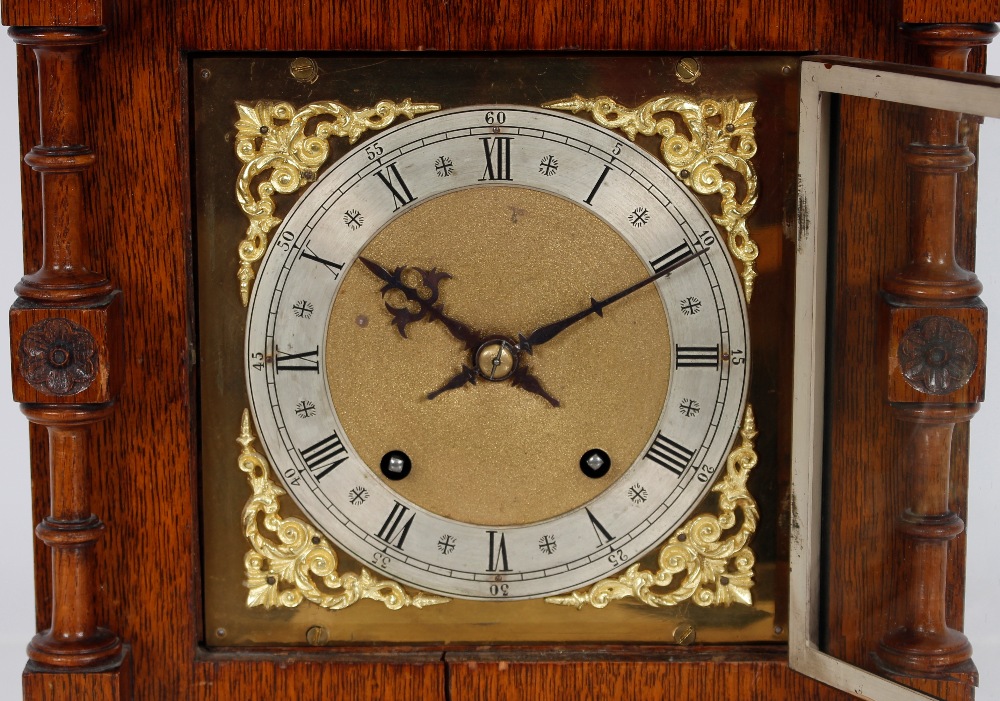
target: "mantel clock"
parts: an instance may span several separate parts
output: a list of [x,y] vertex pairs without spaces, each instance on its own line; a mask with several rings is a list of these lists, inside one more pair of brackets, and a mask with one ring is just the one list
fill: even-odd
[[973,699],[977,676],[961,625],[967,424],[983,395],[986,315],[969,261],[974,229],[976,115],[1000,116],[995,81],[977,76],[996,27],[988,7],[911,1],[855,13],[822,1],[770,16],[705,2],[623,24],[637,9],[626,3],[398,4],[388,11],[371,2],[289,8],[271,2],[33,3],[5,0],[2,19],[21,48],[22,140],[32,146],[25,160],[26,274],[11,312],[14,390],[34,429],[40,633],[29,643],[24,698],[250,698],[264,696],[452,699],[658,696],[684,689],[703,697]]

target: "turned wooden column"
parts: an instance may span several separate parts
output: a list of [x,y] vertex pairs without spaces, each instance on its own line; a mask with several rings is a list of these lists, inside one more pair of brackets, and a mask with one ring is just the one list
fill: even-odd
[[[985,375],[986,310],[978,296],[983,287],[974,273],[961,267],[956,259],[957,178],[976,161],[959,136],[961,114],[927,109],[921,115],[918,141],[907,146],[904,156],[910,179],[909,262],[883,282],[883,335],[889,360],[888,399],[902,424],[907,447],[893,471],[906,489],[908,506],[896,525],[904,543],[904,574],[896,589],[901,599],[899,625],[885,634],[876,654],[884,668],[904,676],[944,677],[969,663],[973,649],[965,635],[949,626],[946,617],[948,543],[964,531],[964,522],[949,509],[952,439],[956,425],[973,417],[983,396]],[[904,25],[904,32],[915,44],[927,65],[964,72],[970,49],[988,43],[997,32],[997,25]]]
[[87,174],[96,157],[83,142],[79,88],[83,50],[104,38],[104,29],[94,28],[11,28],[13,41],[33,48],[38,70],[41,144],[33,147],[24,160],[40,174],[43,212],[41,268],[23,278],[16,288],[18,298],[10,312],[14,396],[29,420],[46,428],[49,440],[50,514],[36,527],[36,534],[52,551],[52,595],[51,627],[35,636],[28,647],[29,658],[42,668],[71,669],[105,666],[121,658],[122,642],[115,634],[99,626],[96,603],[98,592],[94,546],[105,526],[91,511],[90,486],[87,446],[90,426],[108,417],[117,395],[121,365],[117,357],[122,344],[119,295],[107,278],[89,270],[90,252],[83,206]]

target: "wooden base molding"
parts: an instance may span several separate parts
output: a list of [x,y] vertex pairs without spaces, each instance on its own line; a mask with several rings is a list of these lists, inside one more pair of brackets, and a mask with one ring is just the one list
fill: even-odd
[[131,651],[126,645],[117,655],[108,659],[102,665],[80,669],[56,670],[46,665],[29,662],[22,676],[24,698],[34,701],[132,701],[133,693]]

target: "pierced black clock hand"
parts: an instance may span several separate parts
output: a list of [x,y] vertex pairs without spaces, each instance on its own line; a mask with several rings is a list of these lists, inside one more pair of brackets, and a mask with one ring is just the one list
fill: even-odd
[[531,354],[534,348],[549,341],[569,327],[593,314],[603,317],[603,308],[643,288],[706,253],[709,249],[705,248],[695,252],[669,265],[650,276],[602,300],[596,300],[591,298],[589,306],[560,320],[544,325],[536,329],[527,336],[519,335],[517,349]]
[[443,385],[437,389],[427,393],[427,399],[432,400],[445,392],[459,388],[467,384],[471,384],[475,385],[477,380],[477,374],[475,370],[464,365],[460,371]]
[[[472,355],[473,367],[463,365],[457,373],[440,387],[426,394],[427,398],[432,400],[444,393],[476,382],[478,377],[497,382],[511,379],[511,385],[542,397],[556,408],[560,403],[543,388],[539,380],[518,363],[518,346],[502,338],[484,335],[473,330],[463,323],[445,314],[443,304],[438,303],[440,281],[451,278],[448,273],[434,269],[430,271],[410,266],[401,266],[391,273],[380,265],[363,257],[358,257],[368,270],[386,284],[381,289],[385,306],[393,318],[393,322],[402,337],[406,338],[406,325],[426,317],[441,322],[455,338],[463,342]],[[402,293],[408,304],[404,306],[394,306],[385,296],[393,291]],[[408,271],[412,271],[421,278],[418,285],[409,284],[402,278]],[[415,311],[410,304],[416,304]]]
[[[429,317],[442,323],[455,338],[463,342],[468,350],[473,350],[481,344],[483,338],[463,323],[445,314],[443,304],[438,303],[440,281],[452,278],[447,272],[406,266],[400,266],[392,273],[371,260],[362,257],[358,259],[377,277],[387,284],[381,289],[383,299],[390,292],[394,290],[401,292],[407,301],[418,305],[418,312],[411,311],[408,306],[400,307],[393,306],[387,299],[384,304],[393,318],[393,322],[402,337],[406,338],[406,326],[425,317]],[[408,270],[415,271],[420,277],[422,285],[414,287],[403,282],[403,273]]]

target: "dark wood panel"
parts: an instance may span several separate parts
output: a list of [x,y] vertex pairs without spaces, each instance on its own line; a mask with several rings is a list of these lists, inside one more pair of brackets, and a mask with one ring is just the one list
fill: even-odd
[[780,698],[820,701],[845,701],[853,697],[791,671],[783,661],[738,662],[719,659],[680,663],[675,661],[647,662],[596,661],[583,663],[568,661],[529,662],[450,657],[450,701],[468,701],[503,698],[507,701],[534,701],[544,699],[551,701],[598,701],[606,699],[669,698],[740,699],[744,701],[769,701]]
[[399,701],[403,699],[446,699],[446,671],[440,655],[400,653],[394,661],[373,661],[369,658],[356,656],[341,657],[297,655],[292,653],[286,656],[241,654],[232,655],[212,654],[196,663],[193,688],[187,698],[211,701],[218,699],[311,699],[315,698]]
[[133,697],[133,683],[129,652],[127,647],[113,665],[105,669],[95,670],[65,670],[55,671],[30,663],[22,675],[24,698],[39,701],[62,701],[66,699],[77,701],[130,701]]
[[105,16],[104,10],[105,0],[5,0],[0,7],[0,21],[6,26],[98,26],[103,24]]
[[960,2],[941,3],[934,0],[902,0],[901,21],[909,23],[977,23],[992,22],[1000,20],[1000,9],[994,0],[964,0]]
[[270,13],[264,0],[237,0],[225,4],[183,0],[178,11],[180,43],[184,48],[206,50],[441,50],[445,51],[518,50],[774,51],[807,51],[817,48],[811,28],[812,12],[792,3],[730,3],[683,0],[653,7],[626,0],[586,3],[569,0],[505,0],[487,5],[468,2],[441,3],[428,0],[357,0],[339,3],[313,3],[307,10],[288,7]]

